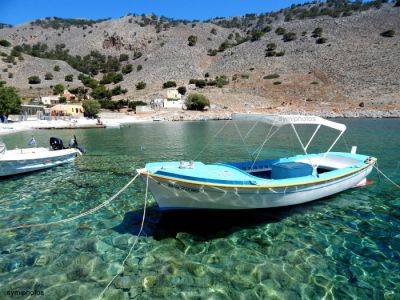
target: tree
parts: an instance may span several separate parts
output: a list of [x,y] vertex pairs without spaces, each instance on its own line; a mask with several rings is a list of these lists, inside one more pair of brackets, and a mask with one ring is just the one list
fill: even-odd
[[73,74],[69,74],[65,76],[65,81],[70,82],[74,81],[73,80]]
[[176,87],[176,82],[174,81],[168,81],[163,83],[163,87],[164,89],[167,88]]
[[17,93],[16,89],[12,87],[0,87],[0,116],[7,116],[11,114],[17,114],[20,112],[21,108],[21,101],[19,96]]
[[282,35],[286,33],[286,29],[282,27],[278,27],[275,31],[276,34],[278,35]]
[[141,90],[146,88],[146,83],[142,81],[141,81],[136,84],[136,88],[137,90]]
[[62,97],[59,98],[59,103],[63,104],[67,102],[67,99],[66,98],[62,96]]
[[141,71],[143,67],[141,66],[143,65],[138,65],[137,68],[137,72]]
[[197,93],[194,93],[189,95],[185,103],[188,110],[204,110],[205,107],[210,107],[210,102],[208,98],[201,94]]
[[55,65],[53,69],[55,72],[59,72],[60,70],[60,66],[56,65],[56,67]]
[[123,75],[121,73],[111,72],[109,73],[104,75],[101,81],[100,80],[100,84],[108,84],[113,83],[115,84],[119,82],[123,81]]
[[210,32],[211,34],[216,35],[217,35],[217,31],[216,28],[212,28]]
[[45,74],[45,80],[52,80],[53,78],[53,74],[48,72],[48,73]]
[[179,88],[178,86],[178,91],[181,95],[185,95],[187,91],[186,87],[184,86],[180,86]]
[[112,95],[112,92],[109,90],[103,85],[100,85],[93,89],[91,96],[95,99],[111,99]]
[[0,46],[7,47],[11,46],[11,43],[9,41],[5,40],[0,40]]
[[84,115],[88,117],[96,117],[99,112],[100,112],[100,107],[101,109],[99,102],[95,100],[84,100],[82,104],[84,111]]
[[317,27],[317,29],[316,27],[312,33],[312,37],[317,38],[322,37],[322,35],[323,29],[319,27]]
[[37,75],[28,77],[28,83],[31,84],[40,84],[41,82],[40,78],[38,77],[40,76],[35,76]]
[[63,94],[64,90],[64,85],[60,84],[56,84],[53,89],[53,95],[58,95]]
[[132,72],[133,68],[132,64],[128,64],[124,66],[123,66],[121,70],[122,74],[127,74]]
[[129,58],[128,54],[120,54],[119,59],[120,62],[127,61],[129,60]]
[[198,40],[197,36],[191,35],[188,37],[188,45],[191,46],[195,46],[197,42],[197,38]]

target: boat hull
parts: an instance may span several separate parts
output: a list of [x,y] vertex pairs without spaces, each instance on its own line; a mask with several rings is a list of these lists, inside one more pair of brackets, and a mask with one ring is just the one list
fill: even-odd
[[36,153],[23,153],[25,152],[17,153],[12,153],[12,155],[7,156],[0,158],[0,177],[10,176],[25,173],[47,169],[67,163],[74,161],[78,154],[78,150],[74,149],[67,149],[56,151],[51,151],[47,149],[43,150],[39,149]]
[[310,184],[281,187],[265,187],[261,186],[245,187],[229,187],[194,184],[149,176],[142,174],[143,179],[148,181],[150,190],[161,210],[190,209],[229,209],[233,210],[244,209],[252,209],[288,206],[304,203],[327,197],[354,187],[364,180],[373,169],[372,164],[351,174],[339,178]]

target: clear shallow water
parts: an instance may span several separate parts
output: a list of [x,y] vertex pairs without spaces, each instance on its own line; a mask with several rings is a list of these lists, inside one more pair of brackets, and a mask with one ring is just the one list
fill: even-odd
[[[129,258],[124,271],[109,288],[104,299],[204,298],[217,299],[288,299],[309,298],[344,299],[354,297],[368,299],[400,299],[400,191],[374,173],[370,177],[376,184],[342,193],[323,200],[293,207],[242,212],[185,212],[161,214],[151,196],[145,226],[145,233]],[[200,153],[198,159],[208,162],[244,159],[253,151],[266,134],[262,127],[256,127],[248,141],[249,147],[245,148],[233,125],[229,123],[216,139],[211,139],[225,122],[205,122],[136,124],[118,129],[63,131],[38,131],[33,134],[40,146],[47,144],[50,136],[59,136],[66,142],[73,133],[89,152],[72,164],[45,171],[0,181],[0,229],[22,224],[49,222],[73,216],[92,208],[110,197],[131,179],[135,170],[150,161],[192,159]],[[8,290],[44,290],[44,295],[39,299],[95,299],[118,270],[137,234],[141,222],[145,185],[138,179],[127,191],[105,208],[90,216],[59,226],[23,229],[9,232],[0,231],[0,299],[7,299]],[[343,120],[349,127],[346,137],[347,145],[340,141],[335,150],[342,151],[354,144],[358,145],[358,152],[378,157],[379,167],[395,181],[400,183],[400,120]],[[281,147],[301,153],[294,136],[285,130],[260,152],[260,158],[288,155]],[[8,148],[26,145],[32,133],[20,133],[2,137]],[[318,141],[310,150],[319,151],[326,149],[333,136],[328,132],[322,132]],[[241,124],[240,129],[243,137],[251,124]],[[310,136],[312,131],[302,131],[303,136]]]

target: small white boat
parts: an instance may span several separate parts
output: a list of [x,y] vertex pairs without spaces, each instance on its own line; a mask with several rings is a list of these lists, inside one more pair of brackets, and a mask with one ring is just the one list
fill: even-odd
[[10,150],[6,150],[4,146],[0,148],[0,177],[8,176],[35,171],[51,168],[56,166],[74,161],[77,156],[81,154],[81,150],[77,146],[70,148],[64,148],[61,140],[56,138],[51,138],[50,140],[51,148],[38,147]]
[[[304,150],[304,154],[291,157],[263,160],[254,159],[250,161],[208,164],[200,162],[158,162],[146,164],[145,168],[137,170],[143,180],[148,181],[148,186],[161,210],[190,209],[250,209],[276,207],[294,205],[320,199],[366,183],[366,178],[373,168],[377,158],[355,153],[355,147],[350,153],[340,152],[331,152],[333,147],[346,129],[345,125],[320,118],[311,116],[285,116],[254,114],[234,114],[232,120],[250,120],[266,123],[277,129],[268,133],[266,139],[261,143],[260,152],[266,141],[283,126],[288,125],[292,127],[300,144]],[[325,153],[308,154],[307,150],[322,125],[338,131],[339,135]],[[303,143],[294,125],[315,125],[316,129],[307,143]]]

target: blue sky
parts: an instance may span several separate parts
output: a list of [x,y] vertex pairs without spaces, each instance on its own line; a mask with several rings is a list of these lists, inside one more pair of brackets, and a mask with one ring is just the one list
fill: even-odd
[[289,6],[294,3],[302,3],[306,1],[290,0],[205,0],[190,1],[176,0],[67,0],[0,0],[0,22],[15,25],[25,23],[35,19],[54,16],[68,18],[77,18],[98,19],[111,17],[116,18],[132,13],[152,13],[178,19],[187,19],[191,20],[196,19],[203,20],[219,16],[233,16],[242,15],[248,13],[258,13],[275,11]]

